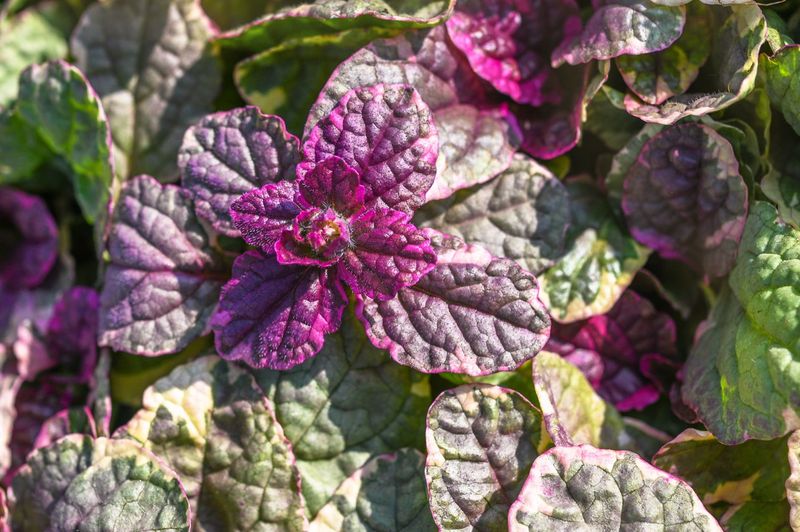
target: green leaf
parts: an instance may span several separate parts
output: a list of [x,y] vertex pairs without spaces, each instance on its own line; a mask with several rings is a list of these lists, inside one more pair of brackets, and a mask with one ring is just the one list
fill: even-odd
[[0,160],[0,184],[14,184],[22,182],[30,182],[36,180],[34,172],[50,155],[47,148],[38,137],[34,129],[30,127],[11,109],[0,110],[0,152],[2,156]]
[[371,456],[394,451],[404,447],[422,448],[424,436],[422,422],[431,397],[428,377],[392,362],[385,352],[372,347],[352,311],[347,311],[340,332],[328,336],[320,353],[307,362],[288,371],[256,370],[254,374],[265,393],[275,404],[276,416],[292,445],[303,481],[303,494],[312,517],[328,502],[337,486],[366,462]]
[[432,513],[440,531],[459,530],[501,530],[505,528],[510,503],[515,499],[542,444],[542,415],[525,399],[514,391],[486,384],[469,384],[443,392],[432,404],[428,413],[426,439],[428,453],[425,471]]
[[366,530],[417,531],[436,530],[429,508],[423,471],[424,455],[415,449],[401,449],[395,453],[382,455],[373,458],[344,481],[336,490],[331,499],[320,511],[310,525],[310,532],[337,532],[343,530]]
[[781,48],[774,56],[761,55],[760,63],[765,72],[767,90],[771,103],[780,110],[787,121],[792,127],[796,133],[800,134],[800,45],[788,45]]
[[271,13],[281,8],[295,4],[295,0],[201,0],[201,4],[204,10],[208,15],[221,29],[226,30],[248,23],[267,13]]
[[27,462],[13,479],[9,497],[12,530],[39,532],[43,530],[130,531],[154,530],[171,531],[189,531],[189,505],[180,483],[173,472],[165,467],[154,455],[133,441],[70,435],[32,453]]
[[186,490],[198,528],[206,530],[250,530],[261,527],[274,527],[286,530],[302,530],[306,525],[303,500],[299,492],[299,478],[291,447],[274,415],[268,401],[249,374],[215,356],[201,358],[179,367],[145,391],[142,408],[116,437],[132,438],[166,461],[177,473]]
[[597,137],[609,148],[615,152],[623,148],[626,144],[642,127],[642,122],[628,114],[625,110],[623,103],[623,93],[605,84],[600,89],[595,97],[591,99],[587,109],[587,116],[583,128]]
[[800,266],[800,232],[781,221],[774,206],[758,201],[751,210],[739,250],[737,263],[729,278],[730,290],[723,291],[690,354],[685,369],[685,374],[693,377],[684,383],[683,400],[694,409],[707,428],[724,444],[736,444],[749,439],[770,439],[778,437],[800,427],[800,417],[797,412],[800,407],[800,300],[796,290]]
[[71,49],[78,65],[98,92],[108,113],[118,173],[124,179],[141,174],[148,174],[164,181],[177,176],[177,155],[185,130],[209,111],[220,86],[220,67],[208,44],[213,31],[197,0],[112,0],[94,4],[83,15],[72,37]]
[[44,62],[53,59],[59,59],[65,57],[68,51],[67,37],[71,20],[67,9],[59,2],[49,2],[28,9],[13,17],[8,24],[0,28],[0,107],[7,106],[16,98],[18,85],[17,80],[22,71],[31,64]]
[[517,153],[512,160],[511,166],[497,177],[484,184],[460,190],[442,201],[428,203],[418,210],[414,219],[418,225],[431,228],[459,237],[468,243],[480,244],[494,255],[516,260],[522,267],[535,274],[549,267],[564,254],[564,237],[570,222],[569,196],[563,184],[545,168],[526,156]]
[[424,28],[438,25],[451,14],[455,4],[455,0],[435,0],[431,2],[416,0],[396,0],[389,2],[382,0],[318,0],[312,3],[287,8],[276,13],[268,15],[241,27],[222,34],[217,40],[222,46],[239,48],[256,53],[279,45],[288,40],[331,34],[353,29],[382,28],[399,34],[402,30]]
[[114,172],[109,129],[102,104],[84,76],[77,68],[63,61],[53,61],[39,65],[32,65],[23,72],[20,78],[19,97],[16,106],[17,113],[38,135],[44,144],[55,154],[63,159],[71,177],[76,198],[87,221],[92,222],[106,210]]
[[639,244],[620,226],[601,192],[590,182],[578,179],[566,182],[570,197],[572,224],[566,235],[567,254],[539,278],[541,283],[541,297],[554,319],[561,322],[573,322],[606,312],[612,308],[622,293],[632,281],[635,274],[645,263],[650,251]]
[[697,496],[686,483],[657,469],[629,451],[600,450],[587,445],[575,447],[554,447],[537,459],[519,496],[512,506],[508,518],[510,532],[533,531],[570,531],[574,530],[611,531],[645,530],[721,532],[721,528],[703,506]]
[[718,518],[726,530],[781,530],[788,525],[789,511],[785,483],[790,474],[787,444],[788,436],[770,441],[751,441],[735,446],[724,445],[708,432],[688,429],[666,444],[652,460],[655,466],[686,481],[700,498],[706,507]]

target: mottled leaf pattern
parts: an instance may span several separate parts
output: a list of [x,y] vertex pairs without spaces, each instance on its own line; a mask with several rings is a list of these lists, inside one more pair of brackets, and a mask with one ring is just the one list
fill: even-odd
[[504,530],[510,505],[515,499],[542,443],[542,425],[540,413],[518,393],[504,388],[483,384],[471,384],[445,391],[434,401],[428,413],[426,440],[428,454],[425,471],[433,516],[440,530]]
[[445,200],[428,203],[417,212],[414,219],[420,226],[432,228],[462,238],[465,242],[482,245],[495,256],[504,257],[516,260],[522,267],[536,274],[550,266],[564,254],[565,236],[570,223],[569,197],[563,184],[546,169],[525,156],[517,155],[508,169],[499,176],[488,183],[459,191]]
[[9,495],[12,530],[29,531],[52,530],[101,530],[136,531],[145,530],[188,531],[190,515],[188,500],[174,472],[164,466],[157,457],[131,440],[93,439],[89,436],[71,435],[33,453],[28,462],[14,478]]
[[116,437],[132,438],[163,459],[176,471],[187,493],[198,528],[205,530],[250,530],[264,528],[287,530],[301,530],[306,526],[303,501],[300,495],[300,481],[291,447],[266,398],[248,373],[215,357],[203,357],[177,368],[145,391],[142,408]]
[[208,330],[208,322],[215,307],[224,276],[219,256],[210,248],[207,235],[195,216],[191,200],[179,188],[169,185],[163,186],[149,176],[140,176],[128,182],[123,189],[112,218],[108,248],[110,260],[101,297],[100,344],[119,350],[149,356],[179,351],[195,338]]
[[686,483],[657,469],[630,452],[598,449],[586,445],[575,447],[556,447],[541,455],[535,462],[519,497],[512,507],[508,517],[509,530],[513,532],[546,530],[565,531],[580,529],[604,531],[644,529],[722,531],[719,525],[703,506],[697,496]]

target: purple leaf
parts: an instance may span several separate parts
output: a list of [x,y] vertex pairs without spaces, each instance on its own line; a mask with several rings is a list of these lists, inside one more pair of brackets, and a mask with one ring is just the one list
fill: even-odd
[[216,230],[233,238],[239,234],[229,212],[232,203],[243,194],[268,184],[294,178],[295,167],[299,159],[299,140],[286,131],[283,120],[278,117],[263,115],[256,107],[246,107],[207,116],[198,124],[190,128],[184,136],[178,159],[182,177],[182,185],[193,193],[196,211],[199,217],[209,221]]
[[587,63],[593,60],[603,60],[625,55],[640,55],[663,50],[680,37],[686,18],[685,7],[660,6],[645,0],[594,0],[595,7],[583,30],[568,38],[552,53],[553,65],[558,66],[566,62],[572,65]]
[[506,94],[519,103],[537,106],[560,103],[563,96],[561,88],[554,79],[554,73],[550,63],[550,53],[565,39],[570,39],[580,31],[581,22],[578,12],[578,7],[574,0],[492,0],[488,1],[467,0],[457,3],[455,12],[445,25],[453,42],[466,56],[475,72],[490,83],[499,91]]
[[676,356],[676,333],[675,324],[669,316],[657,311],[649,301],[628,289],[608,313],[595,316],[584,321],[567,324],[554,323],[552,331],[552,336],[546,348],[565,357],[581,369],[601,396],[621,410],[641,409],[658,400],[660,382],[651,381],[642,371],[642,362],[645,356],[657,354],[675,362]]
[[260,188],[248,191],[230,205],[230,216],[236,229],[247,243],[262,250],[266,254],[274,254],[274,245],[285,228],[289,227],[297,215],[301,213],[301,207],[295,202],[298,191],[296,182],[282,181],[274,184],[268,184]]
[[426,437],[427,455],[425,471],[432,513],[440,531],[501,530],[505,528],[509,506],[515,499],[542,443],[542,416],[521,394],[512,390],[486,384],[469,384],[443,392],[433,403],[428,411]]
[[748,211],[748,189],[739,172],[739,166],[732,145],[709,126],[695,123],[687,123],[666,128],[645,142],[637,159],[628,172],[623,185],[622,209],[632,234],[637,241],[655,250],[665,258],[681,260],[695,269],[712,277],[722,277],[733,267]]
[[408,215],[391,209],[366,210],[352,221],[351,236],[354,246],[346,252],[338,266],[338,274],[352,289],[354,293],[381,300],[393,298],[401,288],[413,285],[436,265],[437,256],[425,231],[419,229],[411,223]]
[[586,445],[574,447],[554,447],[537,458],[517,500],[512,504],[508,517],[508,527],[511,532],[551,530],[565,531],[572,530],[692,530],[718,532],[722,530],[692,490],[685,482],[654,467],[629,451],[602,450]]
[[72,369],[78,368],[77,375],[81,382],[87,382],[91,377],[97,361],[97,336],[99,316],[99,298],[97,292],[90,288],[78,286],[72,288],[62,296],[53,308],[53,313],[48,323],[46,335],[46,346],[50,355],[56,359],[61,366]]
[[97,437],[95,423],[91,411],[88,407],[76,407],[62,410],[58,412],[43,422],[34,442],[34,449],[48,446],[59,439],[70,434],[88,434]]
[[433,241],[438,255],[437,265],[413,286],[401,289],[393,299],[382,301],[360,298],[358,311],[372,343],[382,349],[386,349],[397,362],[426,373],[452,372],[479,375],[515,369],[539,352],[549,337],[550,319],[538,296],[539,290],[536,278],[510,259],[496,258],[482,248],[464,243],[452,237],[442,240],[442,235],[437,235]]
[[387,207],[409,213],[424,203],[425,195],[436,177],[436,161],[438,154],[438,138],[430,110],[413,87],[406,85],[377,85],[352,90],[343,96],[336,107],[310,131],[303,145],[304,162],[298,167],[298,175],[301,179],[317,165],[334,154],[358,171],[365,190],[364,203],[369,207]]
[[316,207],[329,206],[344,216],[350,216],[357,213],[364,205],[365,188],[360,183],[360,178],[358,172],[339,157],[333,156],[323,161],[317,165],[300,180],[298,184],[302,200],[306,202],[304,207]]
[[438,171],[433,186],[428,190],[427,200],[443,198],[451,191],[487,181],[507,168],[521,137],[515,120],[504,107],[487,102],[485,84],[472,70],[461,52],[451,44],[444,25],[426,31],[410,32],[392,39],[377,40],[342,62],[333,73],[309,112],[305,129],[306,134],[324,117],[330,113],[344,94],[350,90],[379,83],[404,83],[413,86],[432,111],[439,141]]
[[0,259],[0,288],[5,287],[15,290],[35,287],[43,282],[55,264],[58,254],[58,230],[54,221],[44,202],[39,198],[9,187],[0,187],[0,247],[4,250]]
[[289,369],[314,356],[322,347],[325,334],[338,329],[346,302],[346,296],[340,283],[326,270],[305,266],[292,266],[279,263],[274,256],[268,256],[256,251],[247,251],[234,262],[232,278],[222,290],[218,309],[212,320],[217,351],[227,360],[241,360],[253,367],[267,367],[273,369]]
[[210,247],[207,235],[195,216],[192,203],[187,194],[178,187],[160,184],[150,176],[139,176],[125,184],[112,217],[108,247],[110,260],[101,297],[99,344],[118,350],[148,356],[153,356],[178,351],[207,330],[207,324],[213,311],[224,276],[220,259]]

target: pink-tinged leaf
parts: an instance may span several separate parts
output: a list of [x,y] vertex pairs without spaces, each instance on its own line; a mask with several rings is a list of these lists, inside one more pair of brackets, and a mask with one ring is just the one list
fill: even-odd
[[185,191],[170,185],[163,186],[150,176],[140,176],[127,182],[123,189],[112,217],[108,247],[110,259],[101,296],[99,344],[117,350],[148,356],[153,356],[178,351],[206,332],[225,274],[219,258],[210,246],[207,235],[195,215],[192,203]]
[[485,84],[472,70],[463,54],[451,43],[443,25],[426,31],[410,32],[396,38],[379,40],[360,50],[341,63],[333,73],[309,112],[305,128],[306,134],[334,109],[339,101],[349,90],[381,83],[404,83],[413,86],[432,111],[439,141],[438,169],[434,183],[428,192],[427,200],[443,198],[455,190],[487,181],[507,168],[520,140],[520,132],[515,120],[505,107],[488,101]]
[[255,107],[245,107],[210,115],[186,132],[179,154],[178,163],[181,171],[183,187],[191,191],[194,197],[195,209],[199,217],[209,221],[216,230],[228,236],[235,237],[239,235],[235,220],[231,220],[230,206],[242,195],[267,184],[294,178],[295,167],[299,159],[299,140],[286,131],[283,121],[279,117],[264,115]]
[[5,493],[1,487],[0,489],[0,532],[10,532],[9,517]]
[[351,221],[351,238],[354,246],[345,253],[338,265],[338,274],[352,289],[354,293],[380,300],[393,298],[401,288],[413,285],[436,265],[436,254],[426,233],[410,223],[409,215],[390,209],[374,209],[365,211]]
[[456,5],[456,10],[446,24],[449,35],[453,42],[467,57],[474,71],[498,90],[520,103],[536,106],[560,103],[563,96],[550,63],[550,54],[563,40],[571,38],[580,31],[581,22],[575,0],[491,0],[487,1],[463,0]]
[[317,165],[300,180],[298,184],[304,207],[314,207],[321,208],[325,206],[332,207],[335,211],[344,216],[354,215],[364,205],[365,188],[360,183],[360,178],[358,172],[339,157],[333,156]]
[[516,498],[542,443],[542,416],[521,394],[512,390],[486,384],[469,384],[442,392],[433,403],[428,411],[426,435],[427,457],[425,471],[431,511],[440,531],[503,530],[506,524],[509,507]]
[[508,529],[512,532],[595,530],[600,531],[625,530],[694,530],[708,532],[721,532],[719,525],[704,507],[698,497],[685,482],[656,468],[629,451],[602,450],[586,445],[574,447],[556,447],[539,456],[534,463],[529,476],[508,515]]
[[91,377],[97,361],[97,336],[99,316],[99,297],[96,291],[87,287],[75,286],[64,294],[55,305],[47,327],[46,344],[49,353],[63,368],[72,370],[82,382],[87,382]]
[[604,60],[625,55],[640,55],[659,51],[666,48],[679,38],[683,30],[686,17],[685,7],[660,6],[647,0],[605,0],[601,2],[594,1],[595,8],[582,31],[577,31],[574,36],[569,36],[553,53],[552,60],[554,66],[558,66],[566,62],[572,65],[583,64],[595,60]]
[[297,184],[289,181],[282,181],[274,184],[268,184],[262,187],[245,193],[230,205],[230,216],[236,229],[247,243],[262,250],[266,254],[274,253],[273,247],[284,229],[290,226],[292,222],[301,211],[300,206],[296,203],[297,189]]
[[95,424],[91,411],[88,407],[77,407],[60,411],[46,420],[42,424],[34,442],[34,449],[45,447],[50,445],[59,439],[70,434],[87,434],[93,436],[97,436]]
[[15,290],[34,287],[42,283],[55,264],[58,253],[58,230],[54,221],[44,202],[39,198],[9,187],[0,187],[0,247],[4,250],[0,259],[0,286]]
[[666,385],[660,380],[651,380],[642,369],[643,361],[652,356],[657,355],[676,363],[676,331],[674,322],[668,315],[657,311],[650,302],[628,289],[609,312],[583,321],[566,324],[554,323],[547,349],[563,356],[581,369],[600,395],[621,410],[641,409],[656,401]]
[[695,123],[687,123],[666,128],[645,142],[636,161],[629,170],[623,186],[622,208],[631,233],[637,241],[655,250],[665,258],[681,260],[695,269],[712,277],[723,277],[733,267],[748,211],[748,191],[732,146],[725,138],[708,126]]
[[212,320],[217,351],[227,360],[241,360],[254,368],[289,369],[314,356],[322,347],[325,335],[338,329],[346,302],[344,290],[337,280],[326,270],[310,266],[280,264],[274,256],[268,256],[256,251],[248,251],[235,260],[231,280],[223,287],[218,308]]
[[479,246],[467,245],[455,238],[445,238],[431,230],[433,244],[438,256],[437,265],[413,286],[401,289],[393,299],[382,301],[360,298],[358,310],[371,341],[379,348],[386,349],[396,361],[426,373],[450,372],[477,375],[513,370],[537,354],[547,341],[550,331],[550,319],[546,309],[539,299],[539,287],[535,276],[524,270],[513,260],[494,257]]
[[304,162],[298,167],[298,175],[301,179],[317,165],[333,155],[340,157],[358,172],[365,190],[364,200],[367,207],[387,207],[410,213],[424,203],[425,195],[435,179],[438,150],[438,137],[430,110],[415,89],[409,85],[377,85],[354,89],[343,96],[336,107],[310,131],[303,145]]

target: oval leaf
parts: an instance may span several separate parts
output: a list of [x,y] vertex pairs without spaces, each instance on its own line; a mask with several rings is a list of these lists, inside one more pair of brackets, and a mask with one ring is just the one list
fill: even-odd
[[151,356],[178,351],[188,345],[190,341],[206,332],[224,277],[220,259],[210,247],[206,233],[195,216],[191,200],[179,188],[169,185],[163,186],[150,176],[140,176],[125,184],[112,217],[108,247],[110,259],[101,296],[101,312],[99,342],[116,350]]
[[108,111],[118,171],[123,178],[149,173],[163,180],[176,175],[175,159],[185,130],[209,110],[220,83],[220,69],[216,59],[208,50],[207,42],[212,33],[211,26],[197,0],[114,0],[93,5],[85,11],[72,37],[71,50],[79,67],[84,71],[102,99],[103,105]]
[[623,185],[622,208],[631,233],[641,243],[650,247],[666,258],[679,260],[712,277],[722,277],[732,268],[747,214],[748,196],[747,187],[739,172],[739,166],[732,146],[725,138],[708,126],[694,123],[688,123],[666,128],[645,142],[636,161],[629,170]]
[[573,65],[586,63],[592,60],[600,60],[609,59],[623,55],[639,55],[655,52],[666,48],[678,39],[683,31],[686,15],[685,8],[658,6],[649,1],[625,0],[613,0],[608,2],[603,2],[599,8],[594,9],[584,28],[574,36],[568,36],[565,40],[553,53],[552,57],[554,66],[558,66],[566,62]]
[[563,184],[546,169],[528,157],[516,155],[510,167],[499,176],[486,184],[462,190],[445,200],[426,204],[416,213],[414,221],[420,226],[432,228],[461,238],[468,243],[482,245],[494,255],[516,260],[522,267],[536,274],[553,264],[564,253],[565,237],[570,221],[569,197]]
[[556,447],[543,454],[535,461],[528,478],[516,502],[512,505],[508,518],[510,532],[549,530],[566,531],[578,529],[607,530],[621,530],[651,528],[661,530],[683,529],[721,532],[719,525],[705,509],[697,496],[686,483],[650,465],[631,452],[604,450],[585,445],[577,447]]
[[800,355],[800,326],[797,319],[798,299],[796,288],[800,247],[800,232],[785,224],[779,217],[776,208],[766,202],[756,202],[748,219],[740,247],[738,261],[729,278],[730,289],[723,290],[708,320],[698,332],[698,338],[687,360],[684,374],[693,376],[683,386],[683,400],[694,409],[705,426],[724,444],[737,444],[749,439],[774,439],[800,427],[800,380],[796,376],[796,360]]
[[465,244],[459,239],[438,235],[437,265],[414,285],[401,289],[393,299],[378,301],[364,297],[359,300],[358,310],[372,343],[382,349],[387,349],[395,361],[426,373],[448,372],[481,375],[515,369],[538,353],[549,336],[550,322],[546,309],[539,299],[539,290],[536,278],[513,261],[495,257],[480,247]]
[[542,443],[542,429],[541,414],[522,396],[512,390],[485,384],[469,384],[443,392],[432,404],[428,413],[426,440],[428,454],[425,470],[433,516],[440,530],[502,530],[507,521],[509,507],[516,497]]
[[116,436],[134,439],[165,460],[177,473],[186,490],[199,529],[250,530],[262,527],[272,527],[284,530],[302,530],[306,525],[303,500],[300,494],[300,480],[291,446],[283,433],[266,398],[248,373],[215,357],[204,357],[177,368],[147,389],[144,394],[143,407]]
[[157,457],[133,441],[70,435],[31,454],[27,463],[13,479],[9,496],[11,523],[14,530],[27,531],[84,529],[130,531],[148,530],[189,531],[190,514],[188,501],[180,483],[173,472],[162,465]]

